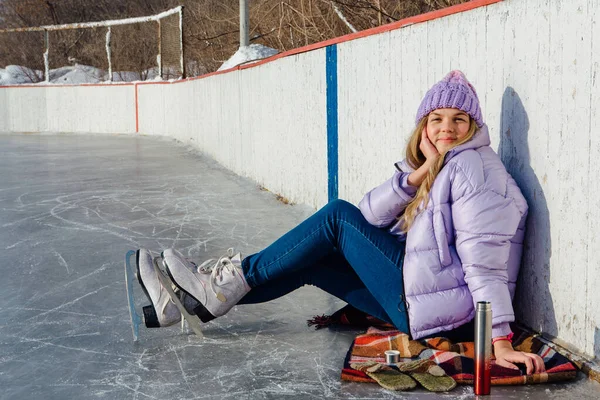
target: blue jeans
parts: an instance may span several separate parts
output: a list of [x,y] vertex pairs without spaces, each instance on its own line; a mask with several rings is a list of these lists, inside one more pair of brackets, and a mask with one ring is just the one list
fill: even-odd
[[253,289],[237,304],[249,304],[265,302],[282,296],[304,285],[314,285],[348,303],[358,309],[380,319],[391,323],[402,332],[409,333],[408,320],[404,295],[402,268],[406,244],[385,230],[369,225],[357,207],[343,200],[334,200],[260,252],[246,257],[242,262],[243,271],[248,284]]

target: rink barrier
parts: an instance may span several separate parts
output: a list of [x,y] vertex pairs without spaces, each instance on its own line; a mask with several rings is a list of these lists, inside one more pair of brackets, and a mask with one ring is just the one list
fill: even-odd
[[[600,358],[600,291],[600,276],[593,249],[600,248],[600,236],[595,221],[600,220],[600,186],[593,161],[600,158],[600,139],[592,125],[600,110],[600,33],[600,3],[589,0],[573,0],[567,4],[558,0],[474,1],[355,34],[278,54],[265,60],[185,80],[170,82],[139,82],[127,96],[130,128],[118,132],[169,136],[197,148],[227,168],[294,202],[320,207],[332,197],[334,176],[339,197],[356,204],[364,193],[393,174],[393,162],[402,159],[405,139],[415,123],[404,116],[413,114],[426,89],[454,68],[463,70],[477,88],[493,145],[521,188],[530,205],[528,235],[516,299],[519,304],[517,319],[590,359]],[[336,46],[337,75],[337,128],[332,130],[327,83],[327,51],[332,44]],[[328,146],[335,137],[337,145],[337,169]],[[29,131],[17,120],[14,132]],[[42,89],[38,97],[45,97],[44,86],[27,85]],[[5,128],[0,106],[0,131]],[[0,104],[8,91],[0,89]],[[26,116],[26,107],[14,113]],[[25,95],[18,102],[26,105]],[[39,110],[43,119],[47,110]]]

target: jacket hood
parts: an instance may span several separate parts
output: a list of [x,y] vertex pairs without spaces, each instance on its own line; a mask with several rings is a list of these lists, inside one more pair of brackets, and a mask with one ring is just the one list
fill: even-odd
[[444,164],[445,164],[455,156],[460,153],[466,150],[471,150],[477,149],[484,146],[489,146],[491,143],[488,128],[486,124],[482,124],[484,125],[476,131],[471,140],[467,142],[453,148],[446,153]]

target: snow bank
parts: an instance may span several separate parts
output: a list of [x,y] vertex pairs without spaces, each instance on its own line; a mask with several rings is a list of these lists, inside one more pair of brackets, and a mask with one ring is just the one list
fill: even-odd
[[90,66],[80,65],[76,65],[72,67],[65,67],[57,69],[62,73],[60,76],[53,77],[52,70],[50,73],[50,83],[69,84],[94,83],[103,82],[107,75],[104,71]]
[[27,83],[36,82],[43,80],[43,72],[30,69],[30,68],[19,66],[14,65],[10,65],[3,69],[0,68],[0,85],[19,84]]
[[227,69],[232,68],[239,65],[250,62],[254,62],[274,55],[278,53],[278,50],[259,44],[252,44],[248,46],[240,47],[232,57],[220,66],[219,71]]
[[[50,83],[59,84],[72,84],[99,83],[108,81],[108,73],[104,70],[89,66],[76,64],[75,66],[70,66],[49,70]],[[43,71],[35,70],[25,67],[13,65],[9,65],[4,69],[0,68],[0,85],[12,85],[38,83],[44,83]],[[147,80],[155,80],[158,76],[158,68],[155,67],[144,71],[142,77],[139,72],[123,71],[113,72],[113,82],[129,82]],[[176,71],[173,71],[172,75],[176,76]]]

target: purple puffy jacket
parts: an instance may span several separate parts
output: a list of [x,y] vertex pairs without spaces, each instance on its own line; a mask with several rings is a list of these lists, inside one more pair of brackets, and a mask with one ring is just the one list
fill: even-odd
[[369,224],[387,229],[401,240],[407,240],[403,271],[405,295],[408,306],[410,333],[415,339],[460,326],[474,318],[474,304],[479,301],[491,301],[493,311],[493,337],[508,335],[511,331],[509,325],[514,319],[512,301],[521,260],[525,225],[528,208],[526,201],[516,183],[506,170],[499,157],[490,146],[489,130],[485,124],[470,141],[452,149],[446,155],[445,162],[430,191],[430,199],[426,209],[417,216],[407,235],[401,233],[399,217],[418,189],[407,184],[407,177],[414,170],[404,161],[396,164],[398,170],[392,178],[367,193],[358,205]]

